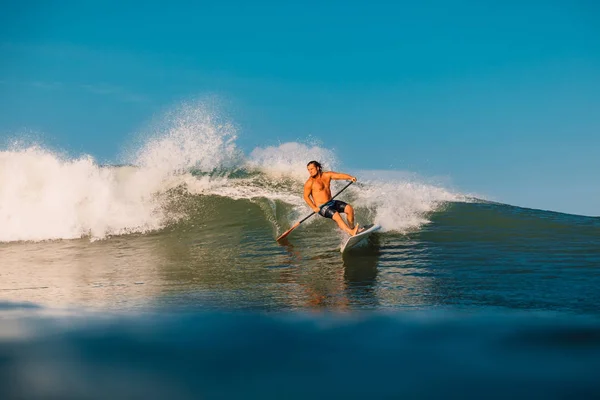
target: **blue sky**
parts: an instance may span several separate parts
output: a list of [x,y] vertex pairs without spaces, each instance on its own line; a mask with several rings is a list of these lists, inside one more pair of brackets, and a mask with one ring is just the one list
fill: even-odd
[[396,169],[450,180],[454,188],[511,204],[588,215],[600,215],[600,37],[600,7],[595,1],[430,1],[416,2],[226,2],[144,2],[5,2],[0,17],[0,138],[18,137],[27,131],[37,132],[47,144],[75,155],[87,152],[102,162],[118,162],[124,146],[155,117],[184,99],[207,96],[219,98],[225,113],[239,128],[238,145],[245,150],[313,137],[320,139],[324,147],[334,148],[345,167],[355,169]]

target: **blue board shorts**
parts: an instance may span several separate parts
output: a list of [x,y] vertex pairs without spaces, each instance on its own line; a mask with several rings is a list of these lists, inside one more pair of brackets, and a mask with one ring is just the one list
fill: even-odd
[[331,200],[320,207],[319,214],[324,217],[330,219],[334,216],[336,212],[343,213],[347,204],[345,202],[337,200]]

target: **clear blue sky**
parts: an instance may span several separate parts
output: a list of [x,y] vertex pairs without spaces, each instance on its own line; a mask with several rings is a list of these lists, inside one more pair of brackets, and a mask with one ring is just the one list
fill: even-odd
[[596,1],[438,1],[234,2],[107,2],[44,2],[4,1],[0,21],[0,138],[13,137],[26,129],[41,133],[46,143],[76,155],[87,152],[102,162],[115,162],[130,138],[166,108],[193,96],[215,95],[222,99],[229,118],[240,127],[238,145],[245,150],[314,136],[326,147],[335,149],[344,166],[354,169],[394,169],[450,178],[455,188],[512,204],[589,215],[600,215],[600,5]]

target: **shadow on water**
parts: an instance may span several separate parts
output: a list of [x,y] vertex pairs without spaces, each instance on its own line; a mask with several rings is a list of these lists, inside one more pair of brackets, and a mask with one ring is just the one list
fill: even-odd
[[347,295],[350,303],[357,306],[370,308],[378,305],[379,302],[376,293],[376,287],[380,254],[380,243],[377,236],[373,235],[368,244],[355,249],[343,255],[344,277]]
[[276,242],[280,247],[284,249],[286,257],[284,262],[282,266],[288,267],[293,265],[301,261],[303,257],[301,249],[296,247],[288,238],[284,238]]

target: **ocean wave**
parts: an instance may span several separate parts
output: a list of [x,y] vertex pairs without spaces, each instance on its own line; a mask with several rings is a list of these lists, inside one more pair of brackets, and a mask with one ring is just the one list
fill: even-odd
[[[307,177],[306,164],[311,159],[321,160],[329,168],[339,168],[335,152],[315,145],[294,142],[255,148],[247,157],[236,146],[236,133],[233,124],[223,121],[201,105],[185,104],[167,116],[131,155],[126,166],[101,166],[89,155],[73,158],[65,157],[40,146],[14,147],[0,152],[0,242],[49,240],[88,237],[94,240],[113,235],[155,231],[190,217],[184,207],[179,207],[183,197],[213,195],[239,200],[266,199],[271,206],[265,208],[265,218],[281,229],[310,211],[302,199],[302,185]],[[381,178],[361,181],[344,193],[344,198],[363,211],[364,217],[383,226],[383,231],[405,232],[428,223],[427,215],[447,201],[462,201],[465,197],[438,186],[420,182]],[[283,204],[287,214],[283,220],[275,218],[277,204]],[[332,184],[332,192],[340,189],[340,182]],[[355,173],[361,179],[360,170]]]

